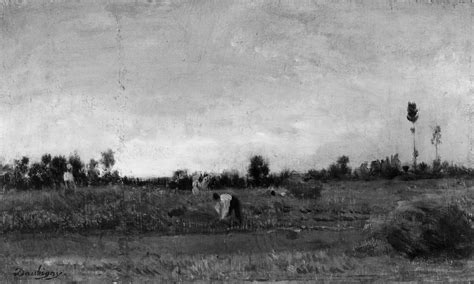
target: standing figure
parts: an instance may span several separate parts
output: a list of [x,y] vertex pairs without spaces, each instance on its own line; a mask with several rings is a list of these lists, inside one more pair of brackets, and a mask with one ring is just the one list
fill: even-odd
[[215,210],[219,215],[220,220],[224,220],[226,217],[230,217],[233,212],[240,225],[242,224],[242,217],[241,206],[240,202],[236,196],[225,193],[221,195],[214,193],[212,198],[217,202],[215,206]]
[[72,173],[72,165],[70,164],[67,165],[67,170],[63,175],[64,184],[66,191],[69,190],[75,191],[76,189],[76,187],[73,174]]

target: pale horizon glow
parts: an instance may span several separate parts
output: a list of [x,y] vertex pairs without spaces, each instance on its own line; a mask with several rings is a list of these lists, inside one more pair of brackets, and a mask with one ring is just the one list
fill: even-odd
[[412,137],[406,115],[407,101],[415,101],[419,109],[416,138],[420,161],[431,163],[436,152],[430,141],[433,127],[440,124],[442,136],[439,152],[442,159],[470,167],[474,166],[473,137],[474,90],[473,85],[472,4],[447,5],[411,3],[415,1],[337,1],[238,1],[53,1],[39,0],[0,5],[0,161],[9,162],[24,155],[37,162],[43,153],[67,155],[77,151],[84,162],[100,158],[100,152],[110,148],[116,153],[116,167],[123,175],[146,176],[169,176],[174,170],[184,168],[193,171],[220,171],[234,168],[244,173],[251,155],[259,154],[267,158],[272,171],[291,169],[301,171],[326,167],[342,155],[349,155],[351,167],[398,153],[403,163],[411,163]]

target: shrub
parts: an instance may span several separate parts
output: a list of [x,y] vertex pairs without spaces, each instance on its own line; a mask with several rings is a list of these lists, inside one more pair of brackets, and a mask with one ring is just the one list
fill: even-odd
[[188,174],[187,170],[178,170],[174,172],[174,173],[168,186],[172,189],[187,190],[191,190],[192,188],[192,176]]
[[311,181],[305,182],[298,177],[293,177],[288,179],[283,182],[283,186],[294,196],[298,198],[310,198],[315,199],[321,197],[321,192],[323,188],[320,182],[315,181]]
[[474,233],[466,213],[461,210],[456,204],[445,205],[432,200],[410,202],[401,206],[392,212],[390,214],[389,220],[384,228],[387,241],[398,251],[405,254],[410,257],[429,256],[445,254],[452,257],[466,257],[470,255],[472,250]]
[[44,184],[43,179],[45,175],[45,169],[42,164],[38,163],[33,163],[30,168],[28,174],[30,178],[30,181],[33,187],[37,189],[41,189],[42,188]]
[[404,173],[408,173],[409,167],[410,166],[404,165],[406,166],[402,166],[402,168],[404,172]]
[[81,160],[80,156],[79,156],[76,151],[75,153],[69,156],[68,162],[72,167],[72,172],[76,183],[83,186],[87,184],[87,176],[85,171],[84,164]]
[[330,165],[328,169],[328,177],[331,179],[343,179],[349,177],[351,173],[351,169],[352,168],[348,167],[349,159],[347,156],[342,156],[338,158],[337,162]]
[[306,173],[305,178],[306,180],[310,180],[311,179],[326,182],[329,176],[329,175],[327,170],[325,169],[320,170],[320,171],[313,169],[311,169]]
[[284,170],[279,173],[274,173],[270,174],[268,178],[267,183],[270,186],[275,186],[277,187],[282,185],[284,181],[288,179],[290,177],[291,173],[291,171],[289,170]]
[[269,165],[267,161],[261,156],[259,155],[255,155],[257,156],[253,156],[250,160],[250,164],[248,170],[249,177],[251,181],[252,186],[265,186],[266,184],[269,172]]
[[29,184],[28,174],[27,176],[28,170],[29,158],[23,155],[22,159],[18,160],[14,160],[13,182],[13,186],[18,189],[27,189],[27,188]]
[[354,178],[359,179],[365,180],[369,180],[370,178],[370,171],[368,167],[368,162],[365,162],[361,164],[360,167],[355,170],[354,171]]
[[64,173],[67,169],[67,161],[65,157],[63,156],[56,156],[52,158],[51,162],[51,166],[50,166],[52,178],[53,183],[57,186],[60,186],[63,182],[63,175]]
[[418,168],[421,173],[425,173],[428,172],[429,168],[429,166],[424,162],[423,162],[419,164],[418,167]]

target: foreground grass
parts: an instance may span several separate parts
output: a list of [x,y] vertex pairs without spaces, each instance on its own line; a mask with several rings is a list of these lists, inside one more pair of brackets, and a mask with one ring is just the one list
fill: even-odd
[[[33,271],[41,265],[45,269],[65,272],[60,281],[155,281],[202,281],[283,280],[340,281],[349,282],[372,281],[436,281],[441,282],[474,280],[474,260],[450,261],[441,259],[409,261],[388,248],[366,239],[370,234],[370,225],[382,221],[400,202],[417,199],[429,198],[457,204],[470,213],[474,213],[474,183],[469,180],[447,179],[443,180],[347,182],[332,182],[325,184],[320,199],[306,200],[290,197],[271,196],[266,189],[242,190],[228,190],[241,198],[248,226],[243,234],[231,229],[231,234],[219,234],[219,228],[210,226],[216,219],[209,191],[196,197],[186,193],[172,193],[154,188],[108,187],[79,189],[75,195],[63,196],[53,191],[11,192],[0,197],[0,223],[3,241],[0,245],[0,275],[9,281],[24,279],[12,276],[17,267]],[[174,209],[183,209],[178,217],[167,214]],[[320,230],[305,230],[316,227]]]
[[[383,255],[362,258],[339,246],[330,245],[321,249],[305,249],[301,247],[305,241],[294,241],[295,249],[272,249],[239,251],[237,247],[233,247],[224,252],[201,250],[200,254],[195,247],[193,253],[185,253],[188,241],[194,243],[192,236],[184,236],[177,238],[148,236],[141,239],[130,238],[126,239],[109,236],[93,239],[75,235],[65,237],[48,239],[39,238],[36,242],[30,238],[19,241],[11,241],[8,245],[2,244],[3,254],[0,258],[0,276],[9,281],[30,280],[34,277],[14,277],[13,272],[18,268],[28,271],[37,270],[40,265],[47,271],[62,272],[57,281],[117,282],[146,282],[167,281],[171,282],[202,281],[234,281],[257,280],[267,281],[284,280],[308,280],[322,282],[342,281],[346,282],[387,281],[435,281],[444,283],[452,281],[468,281],[474,279],[474,260],[452,261],[442,260],[430,261],[422,260],[410,261],[397,255]],[[220,235],[210,237],[208,241],[222,246],[226,242],[247,243],[251,233],[230,236]],[[175,251],[171,251],[168,247],[175,247]]]

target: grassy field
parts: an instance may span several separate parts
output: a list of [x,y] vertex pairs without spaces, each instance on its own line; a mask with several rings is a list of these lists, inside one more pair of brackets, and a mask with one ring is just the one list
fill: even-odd
[[[217,222],[210,192],[204,192],[197,196],[181,192],[174,193],[152,188],[108,187],[79,189],[75,194],[64,196],[51,191],[8,192],[0,198],[0,223],[3,239],[0,245],[0,275],[8,281],[29,280],[44,276],[47,271],[62,273],[53,281],[150,281],[193,281],[292,280],[299,281],[316,279],[323,282],[394,281],[410,281],[423,280],[445,282],[449,280],[474,281],[474,258],[461,260],[437,259],[407,259],[397,253],[387,244],[379,244],[371,236],[371,228],[385,219],[388,213],[404,201],[429,198],[457,204],[469,213],[474,213],[474,182],[470,180],[445,179],[437,180],[400,181],[396,180],[331,182],[324,185],[320,199],[301,199],[290,196],[272,196],[267,189],[225,190],[234,193],[242,200],[246,220],[242,227]],[[39,267],[42,276],[20,275],[21,271],[34,273]]]

